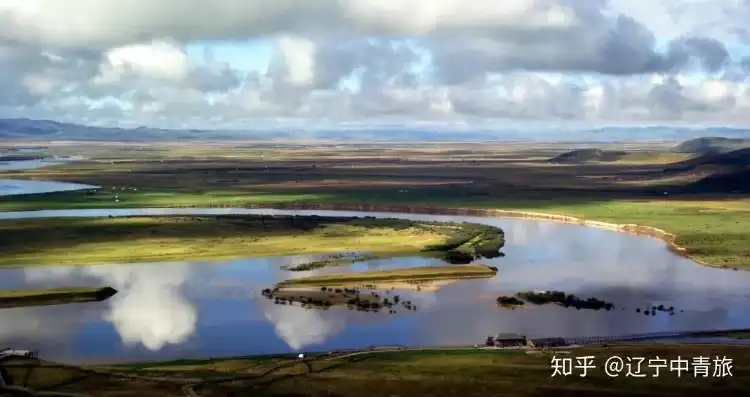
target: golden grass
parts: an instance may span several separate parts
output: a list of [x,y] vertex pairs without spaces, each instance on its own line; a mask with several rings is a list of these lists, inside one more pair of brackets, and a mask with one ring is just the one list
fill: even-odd
[[90,294],[98,292],[102,288],[98,287],[57,287],[59,288],[39,289],[13,290],[0,290],[0,299],[9,298],[43,297],[48,295],[71,294]]
[[36,219],[0,221],[0,247],[3,251],[0,266],[29,265],[82,265],[116,263],[154,262],[187,259],[208,259],[365,251],[381,255],[390,254],[418,253],[426,247],[444,243],[465,227],[458,225],[433,226],[402,220],[340,219],[320,222],[299,216],[296,224],[291,217],[247,216],[156,216],[150,217]]
[[60,288],[44,289],[14,290],[0,290],[0,307],[4,308],[21,307],[59,305],[80,302],[86,302],[101,301],[109,298],[118,291],[108,287],[58,287]]
[[658,165],[664,165],[686,160],[694,156],[688,153],[683,153],[660,151],[638,151],[629,153],[614,162],[615,164],[640,165],[645,165],[649,164]]
[[412,280],[431,280],[477,278],[493,277],[497,272],[485,265],[452,265],[450,266],[433,266],[386,270],[379,270],[351,273],[335,273],[315,276],[296,278],[283,281],[276,285],[283,287],[307,285],[330,286],[345,286],[353,284],[387,282],[396,282]]

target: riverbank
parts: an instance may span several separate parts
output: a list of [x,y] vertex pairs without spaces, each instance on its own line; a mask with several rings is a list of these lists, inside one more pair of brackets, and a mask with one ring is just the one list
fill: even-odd
[[[556,198],[553,194],[546,198],[517,196],[497,199],[480,196],[461,197],[444,190],[419,190],[405,194],[387,191],[341,190],[315,194],[287,189],[280,191],[261,191],[251,194],[222,190],[207,192],[141,190],[131,193],[115,207],[120,208],[167,207],[259,207],[380,211],[438,214],[469,214],[479,216],[507,216],[573,223],[627,232],[639,232],[663,239],[678,253],[705,265],[726,268],[750,269],[750,198],[700,198],[619,199],[590,201]],[[88,195],[84,192],[62,192],[18,197],[0,197],[0,211],[22,211],[47,209],[113,208],[112,197]]]
[[[403,395],[416,396],[499,395],[515,397],[534,397],[552,395],[598,396],[649,395],[687,396],[706,395],[741,395],[750,388],[750,369],[745,365],[750,359],[750,347],[713,345],[657,345],[633,344],[545,351],[521,349],[434,348],[399,350],[396,346],[388,351],[348,351],[307,355],[303,361],[294,354],[204,359],[184,359],[172,361],[103,366],[77,367],[31,360],[12,360],[0,364],[9,379],[32,389],[85,394],[107,397],[156,396],[173,397],[189,395],[218,396],[249,394],[260,396],[339,396],[346,397]],[[693,376],[692,368],[679,376],[665,367],[657,378],[652,367],[642,366],[643,378],[626,377],[624,372],[617,377],[610,377],[604,371],[604,362],[611,356],[674,359],[700,357],[725,357],[732,360],[731,376],[711,377],[714,367],[709,367],[709,378]],[[552,376],[551,357],[566,358],[593,356],[594,368],[587,370],[587,376],[581,377],[581,370],[575,368],[570,376]]]
[[[700,264],[714,267],[750,270],[750,246],[740,246],[737,241],[745,238],[729,234],[724,234],[711,240],[702,240],[706,237],[689,237],[701,233],[699,229],[692,230],[693,234],[677,235],[656,227],[632,223],[616,223],[589,219],[595,216],[581,217],[544,212],[479,208],[459,208],[412,205],[351,204],[299,203],[283,203],[274,205],[249,205],[250,208],[260,208],[271,207],[281,209],[326,210],[377,212],[413,213],[489,217],[508,217],[569,223],[615,231],[649,236],[663,240],[673,252],[687,257]],[[697,228],[699,219],[686,216],[681,219],[664,220],[663,222],[681,226],[692,225]],[[615,219],[624,218],[627,214],[613,212],[609,217]],[[730,226],[744,225],[744,219],[732,221]],[[750,218],[750,203],[747,214]],[[708,262],[709,258],[713,258],[714,262]],[[745,231],[748,235],[750,243],[750,232]],[[602,219],[608,219],[603,214]]]
[[100,301],[108,299],[118,292],[110,287],[59,287],[61,288],[26,290],[0,290],[0,308],[36,306],[43,306],[74,303]]
[[220,216],[153,216],[25,219],[0,221],[0,266],[57,265],[88,265],[112,263],[161,262],[168,261],[307,254],[315,254],[365,251],[379,257],[414,255],[445,255],[452,251],[451,244],[473,247],[483,240],[477,238],[491,233],[502,236],[500,229],[484,225],[408,221],[410,220],[343,217],[248,215],[224,215]]
[[377,270],[353,273],[336,273],[314,276],[289,279],[278,283],[276,287],[307,286],[311,285],[320,286],[349,286],[367,284],[374,284],[380,282],[426,281],[452,279],[488,278],[496,275],[497,269],[482,265],[453,265],[451,266],[434,266],[387,270]]

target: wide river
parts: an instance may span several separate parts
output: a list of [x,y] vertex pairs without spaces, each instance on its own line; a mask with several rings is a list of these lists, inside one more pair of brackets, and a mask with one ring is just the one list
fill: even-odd
[[[661,240],[574,225],[522,219],[380,213],[230,209],[100,209],[0,213],[0,218],[173,214],[282,214],[396,217],[410,219],[484,223],[501,227],[506,233],[505,257],[480,261],[500,268],[493,279],[457,281],[434,291],[402,292],[419,307],[416,311],[393,314],[360,312],[334,308],[326,311],[276,304],[260,296],[260,290],[286,278],[314,274],[331,269],[300,273],[283,271],[281,265],[308,262],[312,257],[294,256],[147,264],[68,267],[31,267],[0,270],[0,288],[38,288],[68,285],[109,285],[120,291],[108,301],[47,307],[0,309],[0,347],[39,349],[44,358],[74,362],[109,362],[226,355],[238,355],[360,347],[378,344],[437,345],[481,343],[488,335],[513,331],[529,337],[607,335],[673,330],[750,327],[750,272],[707,268],[672,254]],[[558,289],[584,297],[592,296],[612,302],[618,307],[612,311],[577,310],[551,306],[512,310],[496,307],[495,297],[529,289]],[[435,259],[399,258],[354,264],[335,271],[441,264]],[[677,308],[673,316],[660,312],[650,317],[635,310],[661,304]]]
[[[0,219],[55,217],[190,214],[281,214],[396,217],[410,219],[484,223],[501,227],[506,233],[505,257],[479,261],[500,268],[496,278],[458,281],[433,291],[398,292],[415,303],[419,310],[394,314],[357,312],[344,309],[319,310],[276,304],[260,296],[260,291],[283,279],[327,272],[443,264],[437,260],[414,257],[363,262],[346,267],[305,272],[286,272],[281,267],[315,260],[313,255],[144,264],[0,269],[0,289],[39,288],[72,285],[110,285],[120,292],[108,301],[45,307],[0,309],[0,346],[40,350],[43,358],[73,362],[108,362],[322,350],[392,344],[425,345],[480,344],[488,335],[512,331],[530,337],[608,335],[674,330],[694,330],[750,327],[750,273],[704,267],[670,252],[661,240],[575,225],[523,219],[352,212],[231,209],[95,209],[0,213]],[[558,289],[584,297],[592,296],[615,303],[617,309],[609,312],[567,309],[551,306],[512,310],[496,307],[496,296],[531,289]],[[69,183],[0,179],[0,195],[28,194],[96,187]],[[0,163],[0,171],[26,169],[61,164],[78,158],[60,158]],[[635,311],[661,304],[677,308],[673,316],[660,312],[651,317]]]

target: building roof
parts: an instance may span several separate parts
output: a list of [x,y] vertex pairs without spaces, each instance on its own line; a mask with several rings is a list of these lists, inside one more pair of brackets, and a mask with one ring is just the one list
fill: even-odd
[[525,336],[513,333],[500,333],[494,338],[497,340],[510,340],[525,339]]
[[20,349],[6,348],[1,350],[0,351],[0,355],[25,355],[30,354],[35,352],[31,350]]
[[565,342],[565,340],[564,338],[556,337],[552,337],[548,338],[538,338],[532,339],[532,341],[537,343],[542,342]]

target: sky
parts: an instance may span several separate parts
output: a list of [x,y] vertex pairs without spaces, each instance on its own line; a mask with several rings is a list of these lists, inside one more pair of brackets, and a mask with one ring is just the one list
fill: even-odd
[[452,126],[494,128],[510,125],[688,125],[747,126],[750,120],[750,0],[369,0],[0,0],[0,118],[24,117],[103,125],[142,125],[172,128],[330,127],[352,125]]

